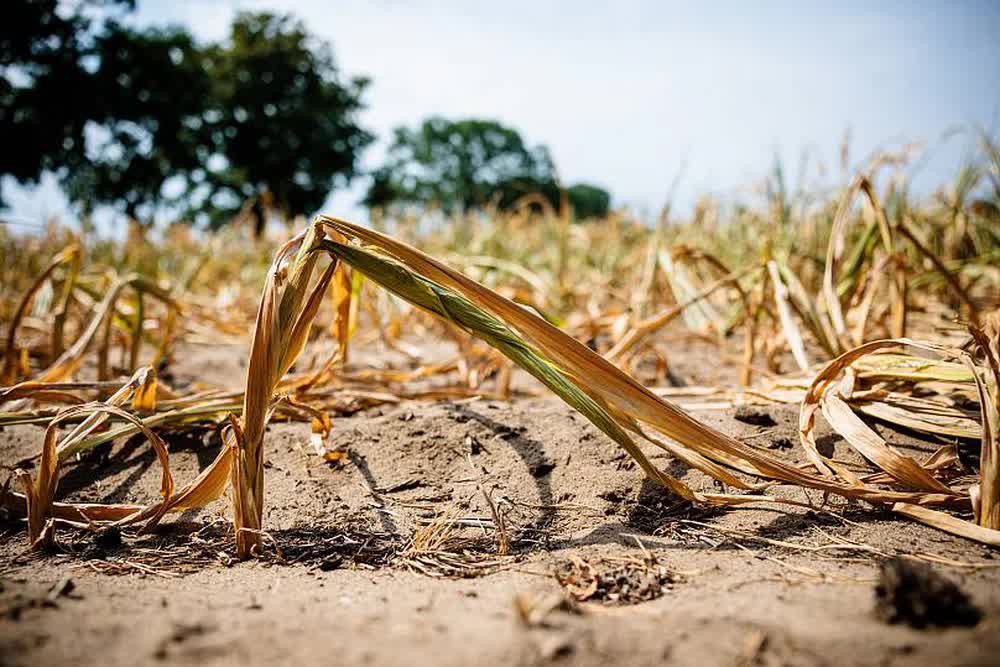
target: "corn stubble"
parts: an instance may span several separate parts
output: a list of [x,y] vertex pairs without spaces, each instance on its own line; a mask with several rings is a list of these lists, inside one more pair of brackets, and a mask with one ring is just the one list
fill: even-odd
[[[68,349],[62,345],[68,303],[80,290],[81,251],[74,245],[57,255],[25,292],[8,326],[3,371],[7,384],[27,378],[0,391],[0,423],[46,424],[38,471],[17,473],[24,494],[3,490],[3,504],[26,515],[31,546],[50,542],[56,522],[78,526],[155,524],[167,513],[206,505],[231,490],[238,556],[250,558],[261,550],[265,496],[263,449],[266,425],[274,416],[311,421],[320,444],[345,385],[349,344],[363,312],[376,324],[382,341],[406,353],[397,319],[386,318],[389,303],[370,304],[380,296],[364,286],[372,283],[446,324],[437,332],[453,338],[457,329],[490,346],[480,350],[459,337],[464,355],[456,364],[365,377],[366,381],[405,383],[421,374],[463,371],[467,387],[419,393],[428,398],[483,393],[475,377],[496,373],[501,398],[509,395],[509,363],[516,364],[589,420],[629,454],[648,476],[687,501],[713,505],[794,502],[771,491],[780,484],[891,506],[898,513],[963,537],[1000,547],[1000,315],[984,316],[949,256],[960,257],[948,238],[933,241],[946,249],[939,257],[906,214],[891,223],[868,178],[856,178],[831,220],[822,274],[803,278],[804,267],[767,247],[746,269],[731,271],[732,262],[684,243],[667,249],[659,229],[638,256],[640,295],[631,295],[631,314],[598,311],[582,323],[570,312],[563,323],[571,332],[603,340],[597,352],[553,324],[559,305],[575,298],[566,275],[574,227],[549,210],[551,226],[560,235],[554,275],[546,276],[500,257],[477,254],[450,258],[488,278],[507,273],[525,288],[507,295],[387,234],[323,215],[280,248],[267,269],[253,327],[244,391],[175,393],[144,366],[113,393],[109,358],[117,337],[129,368],[137,366],[144,340],[155,342],[154,364],[168,355],[183,321],[224,323],[182,292],[132,274],[110,280],[94,303],[94,316]],[[650,343],[657,331],[680,317],[690,330],[722,337],[743,328],[742,382],[749,385],[761,362],[774,369],[776,356],[789,352],[801,375],[769,378],[747,395],[777,401],[800,400],[799,432],[809,465],[798,467],[710,428],[632,377],[637,361],[656,350]],[[162,466],[161,500],[147,506],[55,502],[59,463],[99,443],[141,432]],[[167,447],[155,429],[222,420],[223,449],[208,469],[178,488],[171,477]],[[907,339],[915,278],[925,292],[934,284],[962,307],[970,336],[966,346]],[[48,346],[49,363],[34,374],[16,340],[33,300],[56,275],[62,275]],[[864,418],[883,420],[944,439],[946,443],[922,462],[895,449]],[[306,349],[326,299],[331,299],[329,330],[338,341],[331,357],[307,371],[291,371]],[[722,492],[697,490],[655,466],[640,445],[657,447],[722,484]],[[869,464],[863,470],[822,455],[814,442],[818,414]],[[964,469],[954,439],[980,440],[979,471]],[[97,382],[71,381],[96,343]],[[145,295],[162,304],[154,338],[148,329]],[[408,396],[367,391],[354,397],[371,405]],[[851,202],[864,194],[868,217],[853,218]],[[667,289],[674,302],[659,306],[649,295]],[[916,260],[930,267],[914,278],[907,272]],[[105,398],[87,403],[78,396],[87,390]],[[862,220],[860,234],[848,235],[849,221]],[[133,298],[122,311],[118,300],[130,288]],[[812,358],[819,352],[832,360],[818,368]],[[37,406],[78,403],[57,411]],[[609,242],[628,233],[612,229]],[[889,335],[871,341],[873,330]],[[60,437],[59,425],[74,424]]]

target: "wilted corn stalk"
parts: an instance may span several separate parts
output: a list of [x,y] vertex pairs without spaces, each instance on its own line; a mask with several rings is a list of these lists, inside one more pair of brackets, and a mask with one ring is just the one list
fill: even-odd
[[[322,219],[283,247],[277,254],[266,279],[252,340],[242,420],[232,423],[227,433],[234,443],[231,469],[238,554],[243,558],[252,555],[260,542],[264,493],[263,462],[263,436],[275,392],[282,377],[302,351],[325,291],[339,265],[333,261],[313,287],[309,285],[319,249],[325,250],[401,297],[464,328],[494,346],[532,374],[597,425],[637,459],[647,474],[686,498],[714,502],[747,502],[755,497],[697,493],[655,468],[627,433],[619,420],[642,436],[731,485],[746,489],[755,489],[699,454],[646,435],[631,418],[612,417],[614,409],[551,363],[492,312],[498,303],[501,313],[516,321],[523,314],[532,326],[540,326],[555,347],[574,345],[582,348],[592,364],[595,359],[618,378],[628,378],[597,355],[533,315],[463,276],[459,284],[469,287],[469,293],[460,293],[434,282],[439,265],[414,250],[376,234],[383,251],[404,250],[397,259],[346,243],[348,238],[365,239],[365,229],[327,218]],[[681,424],[682,440],[697,440],[696,435],[722,436],[677,411],[684,417]],[[445,268],[441,276],[461,276]]]
[[[136,426],[149,442],[157,455],[162,469],[161,488],[162,501],[144,508],[136,508],[118,520],[123,524],[149,519],[149,525],[155,524],[167,509],[173,490],[173,483],[170,473],[166,445],[158,435],[131,413],[120,407],[131,400],[133,409],[142,410],[149,409],[155,404],[156,380],[151,368],[142,368],[126,384],[103,403],[94,403],[71,407],[60,412],[49,423],[45,431],[37,478],[33,479],[27,471],[19,471],[18,476],[24,490],[30,544],[35,548],[51,541],[53,534],[50,522],[52,517],[54,498],[58,482],[59,453],[69,449],[103,425],[112,415]],[[58,438],[58,428],[62,423],[80,417],[86,417],[63,437]]]
[[63,351],[63,336],[67,310],[80,266],[82,251],[78,245],[73,244],[58,253],[49,265],[39,276],[23,296],[9,324],[5,345],[2,381],[6,383],[15,382],[20,371],[26,375],[27,369],[19,368],[18,349],[16,345],[16,334],[20,324],[36,294],[60,267],[66,266],[66,275],[63,281],[61,295],[54,311],[49,353],[51,360],[59,357]]
[[[313,322],[338,265],[336,261],[330,263],[315,285],[310,284],[324,230],[314,224],[279,250],[268,272],[251,341],[242,416],[238,424],[234,422],[230,427],[236,443],[232,476],[237,552],[242,559],[251,556],[260,543],[264,493],[263,439],[275,392],[282,378],[304,349]],[[350,291],[342,288],[337,289],[343,298],[349,298]],[[337,308],[338,316],[347,315],[349,308]],[[341,338],[342,351],[346,338]]]
[[[98,378],[104,380],[110,378],[109,361],[112,327],[118,301],[125,290],[131,288],[136,294],[137,311],[131,337],[130,358],[133,363],[137,361],[143,333],[142,316],[142,295],[147,294],[162,302],[172,314],[181,309],[169,290],[144,277],[133,273],[115,280],[109,285],[99,303],[94,306],[91,320],[70,347],[62,349],[65,306],[69,299],[68,292],[54,318],[51,349],[60,351],[50,362],[47,367],[30,378],[30,382],[43,383],[57,382],[72,376],[82,365],[86,354],[98,339],[98,334],[103,332],[98,345],[97,356]],[[23,311],[34,292],[55,267],[70,262],[70,277],[66,280],[71,284],[76,270],[74,262],[78,252],[71,247],[62,253],[36,282],[22,300],[17,316],[10,323],[6,351],[5,374],[8,381],[16,380],[18,368],[10,363],[15,350],[14,337]],[[169,336],[165,336],[160,343],[161,350],[165,350],[170,344]]]
[[[893,337],[899,338],[905,336],[907,314],[906,291],[906,269],[900,258],[895,255],[892,229],[870,181],[863,175],[855,179],[842,203],[834,221],[828,248],[823,279],[823,302],[830,317],[836,335],[842,346],[849,347],[847,325],[841,303],[842,294],[838,290],[837,277],[835,273],[840,258],[844,251],[844,236],[854,198],[858,192],[863,192],[875,216],[884,255],[891,270],[889,297],[891,316],[890,331]],[[852,271],[847,277],[856,281],[854,274],[861,269],[861,261],[854,261],[850,267]],[[876,254],[873,263],[878,263],[880,255]]]
[[[1000,343],[996,334],[969,327],[983,357],[980,363],[963,350],[905,339],[889,339],[867,343],[849,351],[827,364],[815,377],[802,403],[800,415],[801,443],[814,466],[828,476],[855,480],[858,485],[878,483],[920,490],[921,494],[912,500],[896,499],[894,510],[948,532],[993,545],[1000,545],[1000,456],[998,452],[998,382],[1000,375],[997,353]],[[858,411],[905,427],[942,436],[980,439],[980,464],[977,482],[969,486],[959,464],[957,446],[945,445],[921,463],[895,449],[854,413]],[[816,412],[821,412],[834,430],[881,472],[860,477],[833,459],[824,458],[816,448],[813,434]],[[925,505],[946,505],[974,513],[975,523],[930,508]],[[981,419],[978,423],[956,405],[968,400],[978,401]],[[943,361],[901,353],[906,348],[939,356]]]
[[980,458],[980,478],[978,486],[973,488],[972,502],[978,525],[984,528],[1000,531],[1000,312],[993,316],[991,331],[987,331],[974,326],[969,327],[983,357],[983,365],[977,369],[970,360],[966,360],[975,376],[982,417],[982,438]]
[[[104,402],[77,406],[59,413],[49,422],[44,441],[38,478],[32,481],[27,472],[20,475],[26,492],[22,501],[16,494],[4,494],[4,504],[26,508],[32,545],[41,543],[47,521],[54,512],[88,521],[158,519],[166,512],[201,506],[217,498],[225,488],[224,479],[232,478],[237,547],[240,557],[249,557],[259,543],[263,502],[263,437],[279,383],[304,348],[310,328],[338,264],[331,262],[315,285],[310,285],[322,229],[313,226],[287,243],[276,255],[266,278],[251,344],[241,421],[231,417],[223,432],[224,448],[215,461],[186,487],[174,494],[166,454],[166,447],[146,422],[118,407],[131,397],[134,409],[151,409],[155,394],[155,378],[148,368],[136,373],[132,380]],[[111,431],[108,438],[138,429],[155,447],[164,469],[163,500],[152,509],[129,506],[87,506],[65,505],[57,509],[53,503],[59,462],[65,452],[74,451],[102,440],[94,431],[106,421],[108,414],[126,422],[126,427]],[[42,395],[76,370],[103,324],[106,331],[98,365],[103,367],[108,347],[107,332],[117,298],[123,289],[131,285],[140,293],[145,291],[176,307],[169,295],[139,276],[130,276],[116,282],[105,295],[91,321],[78,340],[34,380],[16,385],[0,394],[3,400]],[[161,415],[165,418],[217,414],[227,403],[224,397],[222,404],[211,405],[201,414],[196,406]],[[57,443],[57,425],[83,415],[91,415]]]
[[[414,304],[452,322],[493,345],[587,417],[626,450],[650,476],[683,497],[698,501],[726,504],[776,499],[768,496],[698,493],[654,467],[632,439],[637,435],[727,485],[746,490],[760,490],[763,486],[741,480],[728,470],[733,469],[764,478],[876,502],[904,502],[931,505],[967,505],[967,498],[904,462],[902,479],[893,476],[887,488],[863,481],[847,471],[832,475],[828,464],[814,456],[818,473],[804,470],[746,446],[696,420],[672,404],[660,398],[600,356],[534,314],[411,247],[373,231],[339,220],[320,216],[318,224],[352,241],[346,244],[332,239],[320,241],[321,246],[377,283]],[[824,391],[832,379],[825,375],[820,387]]]

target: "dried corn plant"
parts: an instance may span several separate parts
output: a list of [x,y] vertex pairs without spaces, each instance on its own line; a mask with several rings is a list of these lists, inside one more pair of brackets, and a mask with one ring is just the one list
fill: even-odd
[[[565,206],[537,217],[527,209],[485,226],[467,218],[436,236],[422,236],[402,225],[393,236],[322,215],[266,262],[257,257],[244,268],[216,267],[208,256],[192,262],[172,285],[130,271],[87,273],[79,246],[67,245],[22,288],[8,319],[3,372],[10,387],[0,388],[0,424],[46,425],[37,477],[20,474],[24,494],[3,490],[3,505],[27,516],[31,545],[47,544],[57,523],[91,526],[109,522],[154,524],[168,512],[203,506],[231,488],[238,555],[245,558],[260,552],[265,525],[264,434],[269,419],[311,422],[317,453],[331,424],[330,414],[418,397],[511,396],[511,367],[517,365],[591,421],[631,456],[648,476],[688,501],[720,505],[791,501],[771,488],[784,484],[893,506],[897,512],[971,539],[999,544],[997,323],[981,314],[1000,278],[989,266],[999,240],[971,207],[960,237],[910,210],[885,210],[869,178],[860,177],[821,215],[807,216],[801,243],[820,254],[802,258],[775,236],[759,247],[749,241],[764,218],[728,228],[714,224],[719,212],[708,202],[700,215],[701,235],[720,247],[703,247],[665,228],[652,231],[618,217],[590,228],[569,224]],[[727,336],[743,329],[741,380],[749,385],[756,358],[765,357],[767,379],[746,393],[766,400],[801,400],[800,440],[811,465],[799,467],[710,428],[629,374],[655,348],[648,342],[677,318],[723,347]],[[163,468],[160,500],[148,506],[59,503],[55,499],[60,461],[99,444],[140,432],[155,450]],[[252,330],[245,386],[175,390],[140,366],[144,344],[153,343],[152,366],[166,362],[175,340],[237,335],[244,327]],[[165,445],[156,430],[221,422],[224,447],[212,464],[180,489],[174,486]],[[895,450],[868,424],[875,419],[951,440],[922,461]],[[973,325],[970,345],[918,342],[903,337],[938,313],[963,316]],[[723,485],[723,491],[695,489],[655,467],[642,446],[657,447]],[[414,362],[410,368],[369,369],[351,364],[350,346],[375,339]],[[851,466],[820,455],[813,436],[821,414],[865,462]],[[459,352],[447,361],[425,363],[405,332],[451,341]],[[216,275],[222,288],[211,298],[195,288],[195,275]],[[957,442],[979,442],[979,467],[970,471]],[[305,354],[308,342],[324,331],[334,336],[337,345]],[[115,350],[132,376],[124,385],[112,379]],[[93,381],[75,381],[95,349]],[[781,376],[780,355],[793,358],[798,374]],[[796,206],[772,201],[784,221]],[[852,203],[860,193],[869,205],[855,216]],[[262,278],[259,300],[244,286]],[[245,312],[253,299],[258,306],[251,328]],[[975,262],[963,262],[963,247],[977,251]],[[416,238],[429,254],[397,239]],[[451,377],[428,388],[421,380]],[[23,345],[27,329],[39,342]]]
[[[952,533],[992,545],[1000,545],[997,514],[997,413],[998,397],[997,334],[970,326],[979,353],[975,356],[961,349],[903,339],[891,339],[864,344],[831,361],[814,378],[801,404],[800,425],[802,444],[814,466],[826,474],[854,480],[856,484],[891,484],[923,491],[924,503],[899,499],[893,510]],[[942,446],[924,461],[917,461],[892,447],[855,413],[860,413],[922,432],[948,438],[979,439],[978,475],[961,462],[958,442]],[[820,455],[814,440],[815,417],[818,412],[866,460],[876,466],[879,471],[860,477],[843,465]],[[969,521],[929,508],[925,505],[947,505],[974,515]],[[979,404],[977,415],[965,406]],[[922,356],[902,353],[906,350],[921,352]],[[928,359],[928,352],[943,360]]]

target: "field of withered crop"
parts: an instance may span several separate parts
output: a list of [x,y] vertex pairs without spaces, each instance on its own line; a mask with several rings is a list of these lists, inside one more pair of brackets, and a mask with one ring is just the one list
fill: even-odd
[[241,227],[200,234],[180,225],[156,234],[135,226],[124,243],[82,237],[55,223],[42,235],[17,236],[0,226],[0,664],[270,664],[274,663],[437,664],[994,664],[1000,596],[1000,217],[997,149],[987,142],[985,166],[917,204],[886,156],[837,191],[802,198],[780,195],[724,215],[709,200],[689,219],[646,225],[620,214],[580,225],[548,205],[449,220],[393,218],[365,227],[325,215],[256,241]]

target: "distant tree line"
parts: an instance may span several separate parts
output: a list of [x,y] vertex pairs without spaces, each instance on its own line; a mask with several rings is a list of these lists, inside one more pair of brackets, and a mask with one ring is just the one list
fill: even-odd
[[[285,218],[318,210],[330,192],[366,175],[371,181],[363,203],[373,208],[436,207],[451,211],[512,207],[527,194],[539,194],[557,209],[564,198],[547,148],[528,145],[517,131],[492,120],[429,118],[415,128],[397,127],[384,164],[367,175],[360,167],[361,154],[376,138],[359,123],[369,79],[344,76],[336,65],[330,44],[308,33],[301,22],[286,14],[238,13],[225,40],[201,45],[183,27],[137,28],[123,20],[135,6],[134,0],[13,0],[0,25],[0,173],[26,185],[36,183],[44,172],[54,173],[71,202],[86,216],[97,206],[110,206],[147,225],[161,212],[214,228],[245,212],[259,229],[272,212]],[[578,184],[564,190],[578,219],[607,215],[611,196],[598,186]]]

